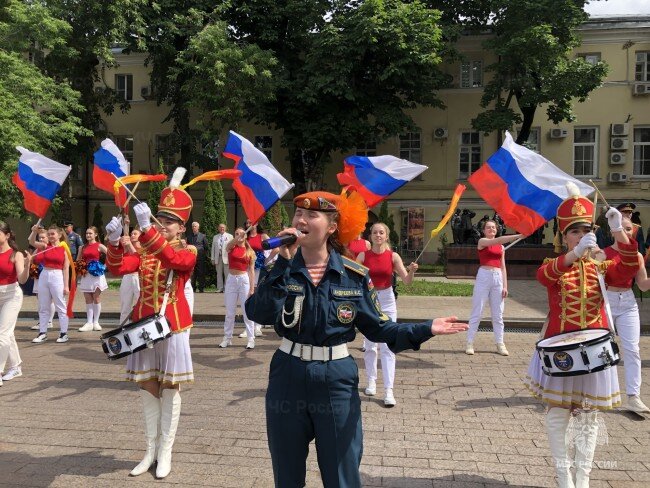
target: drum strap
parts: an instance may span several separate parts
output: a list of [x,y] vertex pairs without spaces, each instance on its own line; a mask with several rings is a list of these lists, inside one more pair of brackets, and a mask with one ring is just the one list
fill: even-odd
[[604,305],[607,319],[609,328],[616,337],[616,330],[612,315],[606,287],[602,273],[597,272],[598,280],[600,287],[601,293],[603,297]]
[[[171,288],[174,273],[171,269],[166,283],[165,289],[165,293],[163,297],[163,301],[160,309],[158,315],[164,316]],[[126,323],[130,321],[132,312],[133,314],[133,308],[125,319],[123,323],[120,324],[120,327],[123,327]],[[135,309],[135,304],[134,307]]]
[[550,313],[548,313],[545,320],[542,328],[539,335],[539,340],[543,339],[545,338],[545,334],[549,324],[549,321]]

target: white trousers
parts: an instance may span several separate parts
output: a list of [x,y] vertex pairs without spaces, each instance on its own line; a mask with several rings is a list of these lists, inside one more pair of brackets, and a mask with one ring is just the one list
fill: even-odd
[[191,280],[188,279],[184,287],[184,293],[189,306],[190,312],[190,313],[193,317],[194,301],[194,291],[191,284]]
[[[55,307],[53,302],[51,302],[50,307],[50,316],[49,320],[50,324],[53,321],[55,313]],[[37,295],[38,295],[38,278],[34,278],[33,293]]]
[[60,329],[61,333],[67,333],[69,320],[67,314],[67,301],[63,292],[64,288],[63,271],[59,269],[44,268],[40,274],[39,279],[38,301],[39,305],[39,329],[40,333],[46,333],[50,316],[50,303],[53,302],[58,315]]
[[[0,285],[0,371],[6,371],[11,368],[19,366],[22,362],[19,353],[14,334],[15,325],[23,302],[23,293],[18,283],[13,283],[8,285]],[[4,367],[8,364],[8,368]]]
[[255,337],[254,322],[247,317],[244,304],[249,294],[250,286],[248,273],[237,275],[229,274],[226,281],[225,290],[225,304],[226,312],[224,324],[224,337],[231,340],[233,334],[237,303],[239,300],[248,338],[250,339]]
[[502,298],[503,284],[502,274],[500,268],[479,268],[476,279],[473,291],[472,304],[472,309],[469,321],[469,328],[467,334],[467,342],[472,343],[478,329],[485,303],[489,300],[491,312],[492,323],[495,343],[503,343],[504,333],[503,310],[504,312],[504,299]]
[[215,265],[217,277],[217,291],[224,291],[224,282],[229,275],[229,263],[224,263],[222,257],[219,255],[216,260]]
[[119,291],[120,295],[120,325],[130,316],[135,305],[139,297],[140,291],[139,278],[139,274],[137,272],[123,275]]
[[[368,380],[376,381],[377,377],[377,367],[378,347],[381,362],[383,381],[385,389],[392,389],[394,383],[396,358],[394,353],[388,347],[385,343],[376,343],[371,341],[364,337],[364,358],[366,373]],[[396,300],[392,288],[388,288],[381,290],[377,290],[378,298],[382,311],[393,321],[397,320]]]
[[640,320],[638,306],[632,290],[631,289],[624,292],[607,291],[613,320],[620,339],[623,351],[626,392],[629,395],[639,395],[641,384],[641,363],[639,343],[640,337]]

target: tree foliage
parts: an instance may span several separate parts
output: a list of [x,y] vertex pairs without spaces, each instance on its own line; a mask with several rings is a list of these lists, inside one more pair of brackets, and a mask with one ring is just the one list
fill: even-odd
[[269,235],[274,235],[284,228],[282,226],[288,226],[290,222],[285,208],[282,202],[278,201],[266,212],[261,221],[264,231]]
[[220,181],[209,181],[206,188],[203,213],[200,225],[201,230],[208,238],[208,242],[211,246],[211,238],[216,234],[220,223],[226,223],[226,214],[224,194]]
[[[147,201],[148,205],[154,214],[157,212],[158,205],[162,191],[167,185],[167,181],[154,181],[147,184],[149,185],[148,196]],[[162,161],[159,162],[158,174],[165,174],[164,167]]]

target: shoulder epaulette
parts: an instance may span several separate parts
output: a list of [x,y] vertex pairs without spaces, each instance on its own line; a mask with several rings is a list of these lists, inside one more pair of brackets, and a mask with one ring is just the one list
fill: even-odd
[[187,245],[186,249],[192,253],[192,254],[197,255],[198,255],[198,253],[197,248],[193,245]]
[[368,268],[361,264],[357,262],[346,257],[342,257],[343,266],[363,276],[367,275],[368,271]]
[[546,264],[551,261],[557,258],[547,257],[545,257],[543,261],[543,264]]

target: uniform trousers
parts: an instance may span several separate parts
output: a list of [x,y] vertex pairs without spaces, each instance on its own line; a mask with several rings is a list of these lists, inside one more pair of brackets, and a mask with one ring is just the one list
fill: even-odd
[[224,263],[220,253],[215,263],[216,272],[217,276],[217,291],[224,291],[224,282],[227,278],[229,274],[229,263]]
[[469,321],[469,328],[467,332],[467,342],[471,344],[478,329],[485,303],[489,301],[490,305],[494,338],[497,344],[504,342],[504,324],[503,320],[504,300],[502,297],[503,285],[502,273],[500,268],[487,268],[481,267],[478,271],[474,287],[472,301],[472,309]]
[[224,323],[224,337],[231,340],[233,334],[237,302],[241,305],[243,318],[246,328],[247,337],[250,339],[255,337],[254,322],[247,317],[244,305],[249,295],[250,287],[248,273],[236,275],[229,274],[225,286],[225,297],[224,297],[226,312]]
[[638,306],[633,291],[630,289],[623,292],[613,291],[607,292],[613,319],[617,332],[620,338],[623,351],[624,367],[626,390],[627,395],[639,395],[641,384],[641,363],[639,343],[640,337],[640,320]]
[[61,333],[67,333],[69,321],[67,314],[67,302],[63,292],[64,288],[63,274],[62,269],[44,268],[39,275],[39,288],[38,292],[39,314],[39,333],[46,333],[50,316],[50,303],[53,302],[58,316]]
[[120,325],[130,316],[137,301],[140,293],[139,276],[137,272],[133,273],[130,273],[123,276],[120,287]]
[[[53,302],[51,302],[50,305],[50,311],[49,324],[53,321],[56,310]],[[38,297],[38,278],[34,278],[33,290],[33,294],[37,295]]]
[[360,404],[358,389],[358,370],[355,360],[350,356],[342,359],[325,362],[319,361],[305,361],[278,350],[274,355],[270,364],[269,383],[266,395],[267,436],[273,465],[275,486],[281,488],[296,488],[305,486],[306,464],[310,442],[315,439],[317,458],[324,488],[354,488],[361,487],[359,468],[361,460],[363,441]]
[[[14,334],[15,325],[23,302],[23,294],[18,282],[6,285],[0,285],[0,371],[4,371],[18,366],[22,363],[19,353]],[[8,364],[8,368],[4,367]]]
[[[385,343],[375,343],[364,337],[364,359],[366,370],[368,380],[376,381],[377,377],[377,365],[378,347],[380,353],[384,388],[387,389],[392,389],[394,383],[396,356],[388,347]],[[382,310],[394,323],[397,319],[396,301],[394,293],[392,287],[377,291],[378,299]]]

